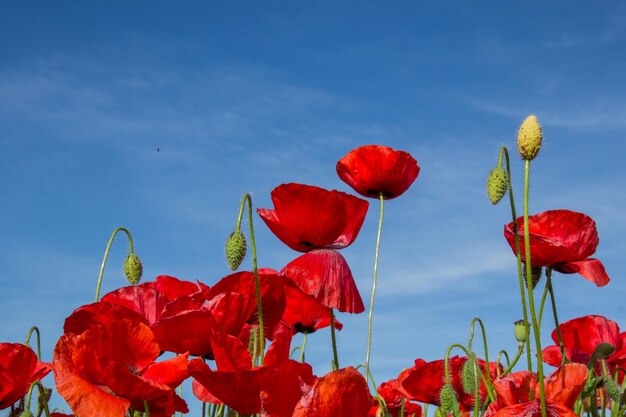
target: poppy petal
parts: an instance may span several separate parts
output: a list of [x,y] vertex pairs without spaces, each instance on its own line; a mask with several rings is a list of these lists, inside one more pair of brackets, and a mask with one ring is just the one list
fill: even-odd
[[568,274],[575,273],[579,274],[599,287],[606,285],[611,281],[607,274],[603,265],[599,260],[593,258],[589,258],[583,261],[564,263],[553,268],[559,272]]

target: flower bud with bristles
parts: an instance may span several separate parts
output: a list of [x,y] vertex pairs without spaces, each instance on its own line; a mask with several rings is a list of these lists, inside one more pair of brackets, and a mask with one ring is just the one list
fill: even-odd
[[469,359],[464,363],[461,375],[462,385],[463,389],[466,394],[474,394],[476,386],[475,385],[475,369],[476,371],[474,360]]
[[619,401],[620,399],[620,389],[616,381],[611,378],[607,377],[605,377],[604,382],[604,386],[609,397],[614,401]]
[[446,382],[443,386],[439,394],[439,398],[441,407],[445,414],[449,414],[458,404],[456,393],[452,385]]
[[247,247],[245,235],[240,231],[236,229],[229,237],[226,242],[225,249],[225,253],[227,262],[230,269],[234,271],[234,270],[238,269],[246,255]]
[[487,181],[487,188],[488,196],[492,204],[494,205],[498,204],[500,200],[504,197],[508,188],[508,177],[505,171],[502,167],[498,166],[491,171],[488,176]]
[[124,265],[124,273],[128,281],[133,285],[137,285],[142,277],[143,269],[142,263],[139,258],[135,253],[130,253],[125,260]]
[[542,141],[542,129],[535,115],[529,115],[524,121],[520,127],[518,134],[517,140],[518,150],[523,160],[531,160],[536,157],[541,147]]

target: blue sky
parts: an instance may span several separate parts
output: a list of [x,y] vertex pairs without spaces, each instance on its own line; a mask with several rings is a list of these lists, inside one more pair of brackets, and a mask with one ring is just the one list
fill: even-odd
[[[271,207],[270,191],[283,182],[299,182],[351,192],[335,175],[335,162],[353,148],[364,144],[381,144],[409,151],[423,168],[411,190],[386,206],[374,333],[373,370],[379,382],[392,377],[419,357],[431,360],[442,357],[449,343],[465,341],[471,317],[480,316],[487,326],[491,351],[516,349],[511,323],[521,317],[514,259],[501,233],[511,216],[505,206],[492,207],[483,191],[486,175],[495,164],[501,144],[511,149],[518,202],[523,169],[513,144],[519,123],[534,112],[544,127],[545,144],[533,166],[531,212],[563,208],[584,212],[596,219],[601,241],[596,256],[603,261],[613,282],[600,290],[576,274],[553,279],[563,321],[586,314],[604,314],[624,327],[626,202],[623,157],[626,153],[626,6],[624,2],[492,2],[477,4],[454,2],[230,2],[226,3],[108,2],[28,2],[0,4],[0,175],[2,179],[0,279],[0,341],[22,341],[30,325],[38,325],[43,333],[44,359],[49,360],[64,319],[75,308],[92,300],[102,255],[111,231],[120,225],[130,228],[145,268],[144,280],[164,274],[211,283],[228,273],[223,256],[223,241],[233,229],[241,194],[251,192],[256,207]],[[374,200],[358,241],[344,251],[365,300],[369,298],[378,207]],[[341,363],[356,364],[364,361],[366,316],[339,316],[346,326],[339,336]],[[278,269],[298,255],[280,243],[257,218],[260,264]],[[119,237],[111,253],[103,287],[104,292],[125,285],[120,268],[127,244]],[[326,373],[330,356],[327,331],[321,331],[309,340],[309,356],[319,374]],[[553,326],[546,318],[545,343]]]

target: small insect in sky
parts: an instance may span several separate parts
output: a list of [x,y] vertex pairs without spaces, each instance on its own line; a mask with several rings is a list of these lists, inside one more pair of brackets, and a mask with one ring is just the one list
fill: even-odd
[[156,152],[160,152],[160,148],[156,148]]

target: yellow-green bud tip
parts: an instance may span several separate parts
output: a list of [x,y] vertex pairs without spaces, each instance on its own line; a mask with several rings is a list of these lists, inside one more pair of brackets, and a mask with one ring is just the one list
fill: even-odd
[[535,115],[530,115],[524,120],[519,129],[517,140],[518,150],[523,160],[531,160],[536,157],[541,147],[542,141],[542,129]]
[[142,263],[139,258],[135,253],[130,253],[125,260],[124,265],[124,273],[128,281],[133,285],[137,285],[142,277],[143,269]]
[[508,188],[508,180],[507,175],[505,171],[502,167],[496,167],[489,173],[487,181],[487,188],[488,196],[492,204],[495,205],[504,197]]
[[245,235],[240,231],[234,231],[229,237],[226,242],[225,249],[225,253],[227,262],[230,269],[234,271],[238,269],[246,255],[247,247]]

